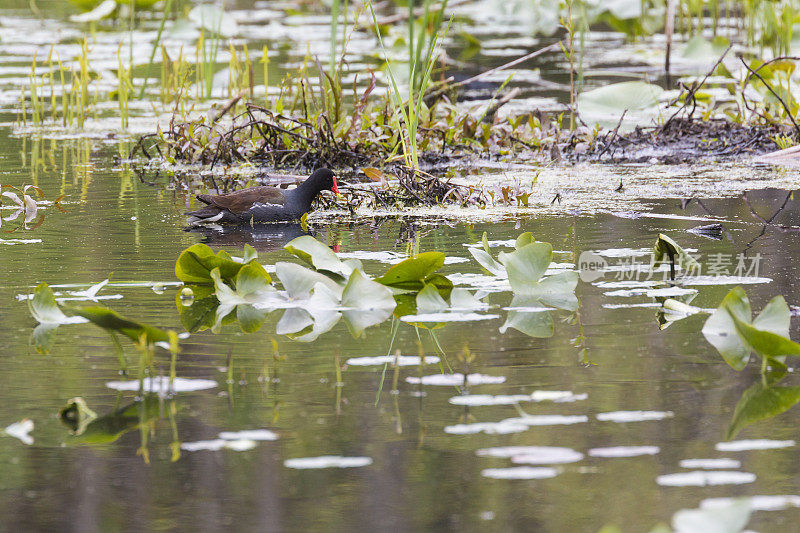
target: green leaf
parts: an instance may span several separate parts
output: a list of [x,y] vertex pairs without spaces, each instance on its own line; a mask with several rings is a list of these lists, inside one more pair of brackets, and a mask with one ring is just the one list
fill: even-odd
[[461,310],[467,310],[482,309],[488,307],[483,301],[475,297],[475,295],[466,288],[454,288],[451,293],[450,298],[450,304],[451,308]]
[[[539,338],[548,338],[553,336],[554,332],[554,322],[548,310],[536,310],[544,305],[538,300],[517,295],[515,294],[509,307],[518,309],[519,310],[509,309],[505,323],[499,328],[500,333],[504,334],[510,327],[532,337]],[[524,310],[528,308],[531,310]]]
[[664,234],[659,234],[658,238],[654,246],[654,255],[653,262],[654,266],[664,263],[668,263],[675,260],[675,266],[680,266],[685,269],[696,269],[700,268],[699,263],[687,252],[672,239]]
[[350,275],[353,269],[348,263],[343,263],[330,248],[313,237],[305,235],[294,239],[284,246],[287,251],[304,261],[319,271],[326,271],[340,276],[345,279]]
[[54,294],[52,290],[45,282],[34,288],[33,297],[28,300],[29,309],[33,317],[41,324],[56,324],[85,323],[87,320],[81,317],[67,316],[61,309],[55,300]]
[[539,282],[526,287],[526,292],[515,293],[531,297],[540,300],[543,304],[571,311],[577,310],[578,302],[575,291],[579,277],[578,273],[573,271],[567,271],[545,278]]
[[257,259],[258,255],[257,251],[249,244],[245,244],[243,248],[243,255],[242,260],[244,264],[251,263],[249,262],[254,261]]
[[181,323],[185,330],[191,333],[211,328],[215,322],[215,317],[219,302],[216,297],[213,296],[200,299],[196,298],[191,306],[184,306],[176,296],[178,301],[177,306],[180,315]]
[[733,439],[743,428],[755,422],[773,417],[786,411],[800,401],[800,387],[796,386],[792,387],[766,386],[759,381],[745,391],[736,406],[732,421],[727,430],[725,440]]
[[[213,282],[209,273],[215,268],[219,268],[222,279],[226,281],[232,280],[245,263],[233,260],[229,254],[222,249],[216,256],[212,249],[201,242],[184,250],[179,257],[175,266],[175,273],[177,278],[185,283],[209,284]],[[254,258],[251,252],[245,251],[245,255],[250,257],[250,262]]]
[[32,346],[34,346],[38,353],[45,355],[49,354],[55,342],[56,335],[59,324],[57,323],[41,323],[34,328],[29,341]]
[[789,308],[783,296],[779,295],[770,300],[767,304],[753,321],[752,324],[755,328],[773,333],[788,338],[789,336],[791,313]]
[[470,247],[468,250],[475,260],[490,274],[497,277],[504,277],[506,273],[505,267],[494,259],[488,252],[482,249]]
[[741,287],[735,287],[725,297],[720,305],[705,322],[702,332],[708,342],[713,345],[728,364],[736,370],[742,370],[749,360],[751,349],[743,343],[738,334],[732,318],[732,314],[736,316],[742,321],[750,322],[751,316],[750,304],[746,294]]
[[343,287],[327,276],[297,264],[283,262],[279,262],[275,264],[276,270],[276,275],[283,285],[290,297],[295,299],[308,297],[316,283],[321,283],[337,294],[341,295]]
[[531,232],[527,232],[520,234],[517,238],[515,242],[515,249],[519,249],[529,244],[536,242]]
[[271,284],[271,278],[262,265],[256,262],[252,262],[243,266],[236,275],[234,282],[237,294],[242,298],[250,302],[254,302],[261,298],[265,293],[272,293],[276,291]]
[[772,332],[758,329],[753,326],[741,320],[732,314],[731,316],[735,325],[736,330],[744,342],[754,351],[763,357],[772,358],[788,355],[800,355],[800,345],[786,337],[776,334]]
[[655,110],[658,105],[663,89],[659,86],[640,81],[629,81],[605,85],[598,88],[583,92],[578,95],[577,102],[578,113],[591,121],[588,117],[600,115],[609,115],[619,117],[624,111]]
[[422,289],[424,285],[424,281],[436,271],[444,265],[445,254],[438,252],[424,252],[411,257],[393,266],[382,276],[374,280],[384,285],[402,290],[417,291]]
[[427,277],[423,281],[424,285],[433,285],[438,290],[440,295],[445,299],[449,298],[453,289],[453,283],[444,275],[437,273]]
[[271,310],[269,309],[259,309],[247,304],[241,304],[236,307],[237,312],[236,317],[242,330],[247,333],[253,333],[259,330],[262,325],[265,321],[267,316]]
[[125,318],[111,309],[99,306],[89,306],[91,307],[73,308],[72,310],[75,314],[85,318],[94,324],[109,331],[121,333],[135,342],[139,341],[142,334],[146,334],[146,339],[148,343],[160,342],[170,342],[170,337],[167,331]]
[[342,313],[349,330],[354,337],[359,338],[365,328],[381,323],[391,316],[396,304],[391,292],[387,287],[368,278],[358,270],[354,270],[343,291],[341,303],[343,309]]
[[449,307],[447,303],[442,297],[436,287],[428,283],[416,296],[416,304],[417,314],[425,314],[441,312]]
[[500,261],[504,264],[512,290],[515,294],[527,294],[531,292],[532,288],[541,278],[551,263],[552,255],[552,247],[549,243],[541,242],[536,242],[526,245],[511,253],[502,253],[499,257]]

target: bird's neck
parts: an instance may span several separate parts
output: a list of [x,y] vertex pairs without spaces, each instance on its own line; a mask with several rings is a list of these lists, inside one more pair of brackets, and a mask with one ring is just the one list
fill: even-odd
[[305,206],[310,206],[315,197],[319,191],[317,185],[312,180],[308,179],[297,186],[297,191],[296,196],[299,202]]

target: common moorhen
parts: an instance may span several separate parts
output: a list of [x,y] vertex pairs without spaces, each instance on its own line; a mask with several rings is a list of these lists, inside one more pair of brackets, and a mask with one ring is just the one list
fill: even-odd
[[192,217],[188,220],[193,224],[220,222],[234,224],[248,224],[298,220],[311,209],[311,204],[322,190],[330,190],[337,194],[339,193],[334,173],[325,167],[312,172],[314,173],[296,188],[287,190],[269,186],[258,186],[220,195],[211,195],[197,194],[196,198],[207,205],[200,209],[186,213]]

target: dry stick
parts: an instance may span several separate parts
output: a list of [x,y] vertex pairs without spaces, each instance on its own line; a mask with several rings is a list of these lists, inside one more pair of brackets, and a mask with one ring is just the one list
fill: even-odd
[[692,87],[689,91],[689,93],[684,101],[683,105],[672,115],[662,127],[660,131],[662,132],[666,130],[678,114],[685,110],[690,100],[695,101],[694,94],[704,85],[706,81],[721,63],[727,54],[731,49],[733,45],[731,43],[704,77],[700,83]]
[[505,95],[490,105],[485,112],[482,122],[490,123],[494,121],[494,116],[500,108],[516,97],[521,91],[520,87],[515,87]]
[[[773,220],[782,212],[793,195],[792,190],[786,196],[783,202],[776,212],[768,219],[764,218],[755,211],[750,202],[746,192],[742,194],[742,198],[749,209],[752,215],[766,225],[772,225]],[[796,227],[781,225],[774,225],[782,229],[792,229],[797,230]]]
[[446,87],[432,94],[427,95],[426,98],[430,98],[437,97],[443,94],[451,88],[463,86],[478,80],[487,75],[504,70],[524,62],[545,53],[555,49],[560,49],[562,41],[558,41],[543,48],[520,57],[507,63],[481,73],[465,80],[460,81]]
[[671,49],[674,30],[675,14],[676,0],[667,0],[667,5],[665,27],[666,48],[665,57],[665,70],[667,86],[671,85],[670,74]]
[[538,56],[549,51],[560,48],[561,41],[558,41],[543,48],[520,57],[512,61],[489,70],[462,81],[452,84],[456,87],[469,84],[489,74],[504,70],[511,67]]
[[762,82],[765,86],[781,104],[799,136],[800,136],[800,128],[794,118],[786,103],[784,101],[760,75],[754,70],[749,67],[743,58],[740,57],[741,62],[748,71]]
[[624,117],[627,112],[627,109],[623,111],[623,112],[619,120],[617,125],[614,129],[612,133],[612,137],[610,141],[606,143],[606,145],[597,157],[598,159],[604,155],[611,147],[616,140],[618,133],[619,128],[620,128],[623,121]]

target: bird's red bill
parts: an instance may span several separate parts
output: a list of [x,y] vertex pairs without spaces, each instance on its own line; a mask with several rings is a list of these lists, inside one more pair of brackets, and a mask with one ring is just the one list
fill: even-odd
[[331,189],[332,191],[333,192],[338,195],[339,194],[339,190],[337,185],[337,181],[335,176],[332,177],[333,180],[333,184]]

